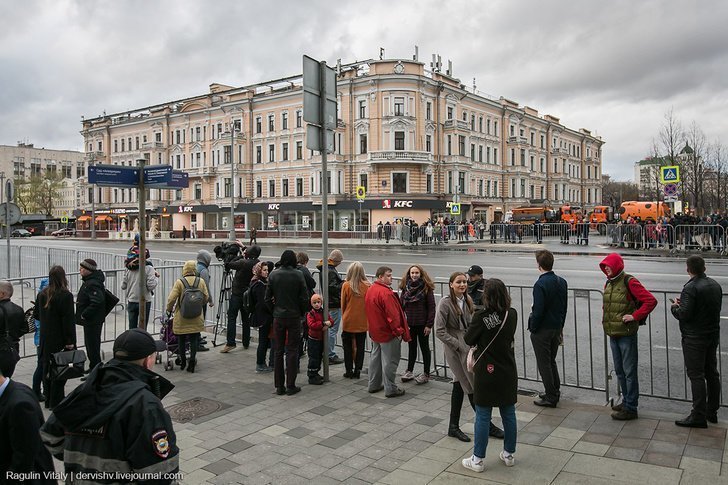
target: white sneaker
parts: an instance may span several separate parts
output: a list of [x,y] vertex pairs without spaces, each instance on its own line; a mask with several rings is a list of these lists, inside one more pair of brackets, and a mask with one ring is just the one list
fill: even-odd
[[407,382],[411,381],[415,378],[414,374],[411,371],[407,371],[402,375],[401,380],[403,382]]
[[513,454],[507,452],[507,451],[503,450],[500,454],[500,459],[504,462],[507,467],[511,467],[514,466],[515,462],[515,458],[514,458]]
[[462,460],[462,465],[466,468],[479,473],[484,471],[485,467],[483,459],[478,462],[475,462],[472,456]]

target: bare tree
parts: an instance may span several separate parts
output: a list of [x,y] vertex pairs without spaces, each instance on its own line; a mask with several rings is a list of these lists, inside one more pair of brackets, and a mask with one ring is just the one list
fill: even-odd
[[725,185],[728,180],[728,154],[725,147],[716,141],[707,147],[706,163],[707,167],[705,177],[704,191],[708,210],[712,212],[724,212],[728,205],[726,198],[726,190]]
[[[683,169],[679,154],[685,139],[684,130],[680,121],[675,116],[671,107],[664,116],[664,120],[659,132],[659,143],[655,150],[662,153],[661,155],[666,165],[671,166],[675,165],[680,167],[681,173]],[[681,181],[679,185],[681,194],[685,193],[684,183]]]
[[624,201],[634,201],[639,200],[639,189],[638,185],[632,182],[616,181],[612,180],[608,174],[604,174],[602,180],[601,192],[602,194],[602,204],[613,207],[616,211]]
[[703,185],[705,181],[706,166],[705,161],[707,146],[706,138],[704,133],[697,123],[693,121],[685,135],[685,146],[682,150],[680,157],[682,164],[682,170],[681,179],[686,192],[684,195],[690,200],[691,204],[697,215],[703,215],[705,210],[705,206]]

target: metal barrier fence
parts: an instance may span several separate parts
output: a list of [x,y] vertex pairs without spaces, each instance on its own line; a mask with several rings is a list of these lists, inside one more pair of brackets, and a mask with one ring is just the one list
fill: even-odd
[[673,252],[684,251],[715,251],[725,256],[728,243],[726,236],[726,232],[722,226],[705,224],[693,225],[674,225],[657,223],[659,224],[607,224],[605,243],[611,246],[638,249],[665,249]]

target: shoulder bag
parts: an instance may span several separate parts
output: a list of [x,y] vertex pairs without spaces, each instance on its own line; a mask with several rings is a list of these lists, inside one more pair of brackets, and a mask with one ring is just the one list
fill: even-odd
[[507,310],[504,317],[502,322],[496,334],[493,338],[477,358],[475,358],[475,354],[477,350],[477,345],[471,347],[468,353],[467,358],[466,364],[468,372],[474,373],[475,366],[480,359],[488,349],[497,337],[504,326],[504,325],[510,311]]
[[86,357],[84,350],[67,350],[51,354],[50,371],[50,376],[51,380],[66,380],[76,378],[83,376]]

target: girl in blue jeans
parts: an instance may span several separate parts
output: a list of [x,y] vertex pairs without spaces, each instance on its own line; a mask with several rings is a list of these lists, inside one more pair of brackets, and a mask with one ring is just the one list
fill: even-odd
[[500,459],[509,467],[514,465],[514,454],[516,450],[517,428],[515,405],[517,401],[517,371],[514,350],[514,338],[518,318],[516,310],[510,307],[511,299],[504,283],[498,279],[492,278],[485,281],[483,299],[484,308],[474,314],[464,336],[466,344],[477,347],[474,355],[476,362],[474,370],[474,399],[476,412],[474,450],[472,456],[461,461],[464,467],[477,472],[484,471],[484,459],[488,442],[490,422],[493,407],[499,408],[505,432],[504,447],[500,454]]

